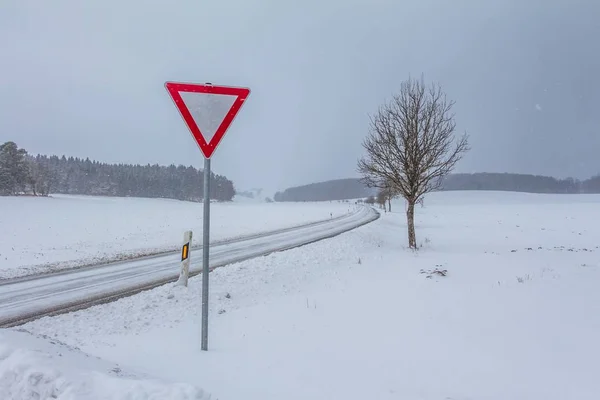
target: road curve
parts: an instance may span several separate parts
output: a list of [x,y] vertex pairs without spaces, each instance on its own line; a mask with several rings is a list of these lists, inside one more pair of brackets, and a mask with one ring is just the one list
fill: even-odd
[[[60,273],[7,281],[0,284],[0,327],[5,328],[19,325],[44,316],[55,315],[111,301],[165,284],[176,280],[179,273],[179,254],[172,253],[75,270],[68,270]],[[210,266],[211,270],[222,266],[279,251],[301,246],[337,235],[376,220],[379,216],[378,212],[369,207],[360,206],[345,216],[321,222],[210,244]],[[192,251],[192,262],[190,266],[190,275],[198,275],[201,271],[201,253]]]

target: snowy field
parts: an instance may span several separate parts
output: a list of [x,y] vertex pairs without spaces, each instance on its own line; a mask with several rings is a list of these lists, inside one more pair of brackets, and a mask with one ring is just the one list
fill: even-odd
[[[191,229],[195,234],[196,244],[200,244],[202,228],[202,204],[174,200],[54,195],[48,198],[22,197],[0,197],[0,279],[79,266],[152,254],[180,248],[184,230]],[[347,213],[350,205],[342,203],[261,203],[245,199],[239,202],[211,204],[211,242],[239,236],[279,229],[330,218],[330,212],[334,217]]]
[[[526,400],[600,399],[600,289],[600,196],[546,195],[488,192],[433,193],[417,211],[417,240],[422,246],[418,253],[407,250],[403,203],[398,202],[376,222],[326,241],[217,269],[211,276],[211,306],[209,352],[200,352],[200,278],[192,278],[188,289],[170,285],[86,310],[32,322],[22,327],[36,334],[45,334],[129,370],[169,382],[194,385],[201,395],[221,400],[280,399]],[[27,379],[29,391],[42,384],[30,378],[27,371],[38,371],[25,361],[7,363],[7,349],[0,353],[0,387],[12,373]],[[0,332],[0,346],[16,347]],[[430,272],[436,269],[447,272],[445,276]]]
[[0,331],[0,399],[21,400],[44,400],[49,399],[72,400],[133,400],[163,400],[167,399],[190,400],[207,400],[211,398],[200,389],[188,384],[178,384],[161,380],[138,373],[124,370],[117,365],[88,355],[55,339],[44,337],[37,337],[24,332]]

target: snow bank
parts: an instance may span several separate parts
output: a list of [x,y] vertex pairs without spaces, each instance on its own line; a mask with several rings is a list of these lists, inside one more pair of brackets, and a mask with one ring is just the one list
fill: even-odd
[[[452,193],[432,194],[417,211],[417,236],[422,247],[418,253],[406,249],[405,214],[400,201],[377,221],[336,238],[222,268],[211,274],[209,353],[199,351],[201,279],[192,278],[188,289],[168,285],[116,302],[26,324],[27,329],[57,337],[92,354],[144,369],[165,379],[199,383],[221,400],[256,399],[316,400],[323,399],[500,400],[597,400],[600,396],[598,361],[600,357],[600,257],[600,225],[593,216],[600,215],[600,196],[529,195],[510,193]],[[446,277],[430,273],[436,269],[448,271]]]
[[187,384],[173,384],[160,380],[152,379],[145,375],[125,372],[117,365],[86,354],[73,347],[64,344],[55,339],[39,336],[35,336],[23,331],[0,331],[0,399],[23,400],[44,400],[48,399],[69,400],[99,400],[103,399],[120,400],[145,400],[186,399],[207,400],[211,397],[202,390]]
[[[175,200],[54,195],[48,198],[22,197],[0,197],[0,279],[65,268],[110,261],[178,249],[185,230],[192,229],[199,239],[202,228],[202,204]],[[211,208],[211,241],[278,229],[326,219],[348,213],[348,204],[332,203],[259,203],[255,202],[233,203],[212,203]]]

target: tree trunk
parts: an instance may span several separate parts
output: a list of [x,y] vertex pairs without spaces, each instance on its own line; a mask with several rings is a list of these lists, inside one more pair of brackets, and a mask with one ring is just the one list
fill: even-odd
[[417,248],[416,241],[416,236],[414,224],[414,208],[415,204],[414,201],[408,201],[408,207],[406,212],[407,216],[408,236],[409,246],[412,250]]
[[388,202],[388,211],[391,212],[391,196],[387,198]]

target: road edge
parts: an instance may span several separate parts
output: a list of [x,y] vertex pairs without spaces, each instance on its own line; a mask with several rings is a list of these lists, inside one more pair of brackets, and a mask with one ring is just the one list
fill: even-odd
[[[50,308],[36,313],[14,318],[9,318],[4,321],[0,320],[0,328],[9,328],[16,327],[41,318],[54,316],[84,309],[97,305],[109,303],[120,299],[121,298],[133,296],[144,291],[151,290],[160,286],[177,281],[178,277],[177,271],[170,277],[158,280],[151,283],[116,292],[100,295],[81,301],[74,302],[66,304],[58,308]],[[356,229],[373,222],[379,219],[382,214],[373,207],[367,207],[372,211],[372,216],[366,220],[361,220],[356,224],[338,231],[295,245],[287,246],[273,251],[269,251],[258,255],[242,256],[235,259],[220,263],[215,264],[210,267],[210,271],[240,262],[255,258],[267,256],[271,254],[305,246],[313,243],[332,238]],[[190,277],[202,274],[201,269],[190,273]],[[294,228],[299,229],[306,227],[306,225]],[[332,220],[320,221],[323,222],[329,222]]]

